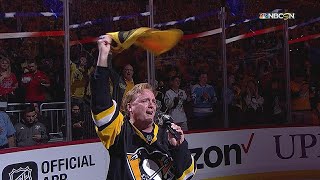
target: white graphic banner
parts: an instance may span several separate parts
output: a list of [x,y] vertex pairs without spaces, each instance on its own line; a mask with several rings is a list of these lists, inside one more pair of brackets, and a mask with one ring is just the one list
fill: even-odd
[[[319,133],[320,127],[298,127],[276,128],[252,129],[211,132],[188,134],[185,136],[189,143],[189,148],[197,161],[198,170],[194,179],[230,179],[255,179],[250,176],[256,174],[256,177],[266,177],[272,173],[272,177],[277,177],[277,174],[284,179],[285,175],[290,175],[295,177],[302,176],[300,177],[320,178],[320,158],[320,137]],[[76,179],[105,180],[107,174],[109,159],[109,155],[100,142],[89,143],[37,149],[8,153],[0,155],[0,168],[3,180],[27,179],[30,180],[72,180]]]

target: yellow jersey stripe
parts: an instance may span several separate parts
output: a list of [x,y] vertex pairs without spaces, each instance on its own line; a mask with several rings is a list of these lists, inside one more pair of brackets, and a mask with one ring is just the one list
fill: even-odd
[[149,143],[141,131],[136,128],[132,123],[132,125],[138,136],[142,139],[147,143],[150,144],[154,143],[157,139],[157,137],[159,129],[158,125],[154,123],[155,127],[153,133],[153,138],[151,142]]
[[100,127],[110,122],[115,113],[117,105],[117,104],[113,99],[113,106],[109,108],[104,111],[100,112],[99,114],[95,115],[92,113],[92,116],[94,120],[94,122],[96,125],[96,126]]
[[105,127],[103,130],[99,131],[97,127],[96,126],[96,131],[100,139],[103,143],[106,148],[108,149],[114,144],[116,137],[120,134],[121,130],[121,128],[124,122],[124,118],[122,114],[119,111],[119,114],[112,123]]
[[141,161],[139,158],[135,160],[131,160],[132,155],[127,155],[127,163],[130,164],[129,168],[132,176],[134,177],[134,180],[141,180],[141,172],[139,166],[139,165]]
[[195,166],[194,159],[192,155],[191,156],[192,162],[189,168],[184,171],[181,177],[178,178],[178,180],[185,180],[195,175],[195,170],[196,172]]
[[157,139],[157,137],[159,129],[158,125],[154,123],[155,127],[154,130],[154,134],[153,132],[154,136],[150,144],[154,143]]

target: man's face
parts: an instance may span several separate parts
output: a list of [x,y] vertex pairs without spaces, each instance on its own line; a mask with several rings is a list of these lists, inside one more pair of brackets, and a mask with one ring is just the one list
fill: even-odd
[[251,92],[255,92],[256,88],[256,87],[255,83],[254,83],[250,81],[249,83],[248,81],[248,87]]
[[172,82],[172,86],[175,88],[179,88],[181,82],[180,78],[175,78]]
[[144,89],[141,94],[136,94],[133,100],[130,104],[128,108],[131,118],[135,120],[137,123],[137,121],[144,122],[148,123],[153,122],[154,117],[156,110],[156,100],[154,95],[153,92],[147,89]]
[[208,79],[207,78],[207,74],[201,74],[199,80],[199,81],[201,85],[205,85],[206,84]]
[[76,105],[72,107],[72,115],[79,115],[80,114],[80,110],[79,106]]
[[35,72],[37,69],[37,65],[34,63],[30,63],[29,65],[28,63],[28,68],[30,72]]
[[25,114],[25,123],[30,124],[34,123],[36,121],[37,117],[37,113],[34,111],[30,112],[29,112]]
[[40,112],[39,107],[37,103],[33,103],[33,105],[37,114],[41,113]]
[[134,73],[133,68],[132,66],[128,64],[128,65],[125,66],[123,70],[123,75],[126,80],[131,80],[133,75],[133,71]]

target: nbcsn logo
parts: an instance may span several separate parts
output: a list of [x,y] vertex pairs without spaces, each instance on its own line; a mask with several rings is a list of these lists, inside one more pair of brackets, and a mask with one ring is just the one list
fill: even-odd
[[295,19],[295,13],[259,13],[259,19],[283,19],[285,20],[290,19]]

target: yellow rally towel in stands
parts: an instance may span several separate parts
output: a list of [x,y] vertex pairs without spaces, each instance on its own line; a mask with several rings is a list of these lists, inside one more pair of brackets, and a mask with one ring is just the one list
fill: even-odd
[[111,36],[113,40],[112,49],[113,52],[118,53],[122,52],[125,49],[127,49],[133,44],[143,48],[155,54],[155,55],[159,55],[169,50],[175,46],[181,38],[183,33],[180,29],[161,30],[145,27],[138,28],[128,31],[111,32],[106,34]]

